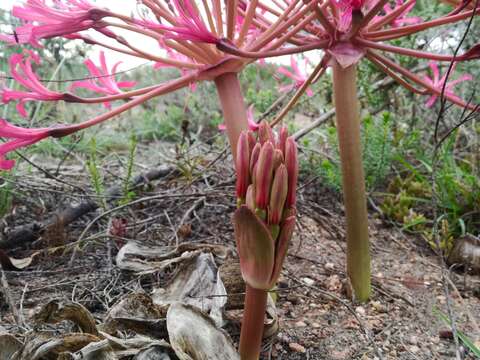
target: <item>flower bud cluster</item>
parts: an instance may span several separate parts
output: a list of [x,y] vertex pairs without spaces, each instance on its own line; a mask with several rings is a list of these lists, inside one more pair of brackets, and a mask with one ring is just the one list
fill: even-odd
[[294,208],[296,199],[296,186],[298,174],[297,146],[293,138],[289,137],[287,129],[282,127],[277,137],[267,123],[261,123],[256,137],[252,131],[245,131],[240,136],[237,149],[236,170],[237,174],[236,193],[239,206],[245,204],[264,221],[270,226],[279,225],[284,215],[288,215],[288,209]]
[[256,289],[270,289],[275,285],[281,270],[282,266],[295,225],[295,215],[296,189],[298,174],[298,166],[297,147],[293,138],[288,136],[287,128],[282,128],[277,137],[267,123],[261,123],[256,136],[252,131],[246,131],[241,134],[238,142],[236,164],[237,177],[236,190],[238,208],[234,215],[235,234],[242,275],[247,284]]

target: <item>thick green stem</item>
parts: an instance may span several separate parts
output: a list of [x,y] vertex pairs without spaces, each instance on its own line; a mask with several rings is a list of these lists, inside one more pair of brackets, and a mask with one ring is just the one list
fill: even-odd
[[268,292],[250,287],[247,283],[244,307],[244,313],[242,323],[239,350],[241,360],[258,360],[260,355],[264,326],[265,314],[267,302]]
[[236,157],[237,142],[241,132],[248,129],[247,112],[239,81],[236,73],[226,73],[216,78],[215,82],[223,112],[226,128],[227,136],[228,136],[234,158]]
[[370,295],[371,288],[370,281],[370,259],[368,229],[368,218],[366,202],[364,170],[363,172],[359,108],[356,84],[356,65],[344,69],[334,60],[333,71],[333,77],[337,130],[342,168],[343,192],[347,226],[347,273],[352,287],[354,299],[363,302],[367,301]]

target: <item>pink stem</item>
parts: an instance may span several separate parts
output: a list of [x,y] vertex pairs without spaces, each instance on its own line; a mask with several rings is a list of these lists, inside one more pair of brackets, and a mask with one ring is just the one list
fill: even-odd
[[126,103],[108,112],[81,123],[58,128],[52,128],[50,131],[50,136],[55,137],[61,137],[69,135],[80,130],[85,129],[105,121],[132,108],[153,98],[179,89],[187,86],[191,83],[197,80],[199,74],[193,73],[172,81]]
[[264,328],[265,314],[268,296],[268,292],[264,290],[254,289],[247,284],[245,297],[244,312],[242,321],[239,351],[241,360],[258,360],[260,354]]
[[248,129],[248,117],[239,81],[236,73],[226,73],[214,78],[223,112],[227,134],[231,147],[232,152],[234,159],[236,158],[237,142],[241,132]]
[[365,37],[373,39],[377,37],[381,37],[390,35],[398,37],[401,37],[409,35],[425,30],[429,28],[435,27],[447,24],[470,18],[474,13],[480,12],[480,7],[479,9],[467,11],[456,15],[448,16],[433,20],[417,24],[390,29],[382,30],[378,31],[368,32],[365,35]]
[[432,60],[449,62],[454,61],[462,61],[469,60],[469,58],[463,55],[459,55],[455,57],[450,55],[445,55],[437,54],[415,50],[404,48],[386,44],[379,43],[359,38],[355,38],[352,42],[355,44],[362,46],[403,55]]
[[313,50],[318,49],[324,49],[330,44],[330,40],[321,40],[309,44],[301,46],[270,51],[260,51],[258,52],[241,50],[228,43],[224,41],[220,41],[217,45],[218,48],[223,51],[230,54],[239,56],[239,57],[255,59],[272,57],[286,55],[295,54]]

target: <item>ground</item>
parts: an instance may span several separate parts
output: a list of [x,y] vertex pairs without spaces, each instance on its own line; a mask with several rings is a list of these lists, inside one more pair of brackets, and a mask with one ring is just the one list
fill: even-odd
[[[298,224],[278,286],[277,310],[279,329],[277,334],[265,342],[265,359],[452,359],[455,355],[455,345],[449,328],[435,313],[436,309],[447,314],[449,302],[460,329],[466,334],[480,336],[476,322],[480,313],[480,280],[478,276],[452,272],[448,298],[442,283],[440,260],[422,239],[404,233],[382,219],[374,209],[370,209],[370,223],[373,291],[370,302],[363,304],[351,303],[345,289],[345,226],[340,195],[326,188],[311,174],[303,174],[300,186]],[[127,294],[140,291],[151,293],[158,287],[163,287],[175,271],[174,265],[159,273],[138,275],[134,272],[119,269],[115,262],[116,253],[131,238],[147,246],[170,246],[183,243],[196,244],[206,243],[226,245],[233,249],[234,243],[230,218],[234,209],[234,174],[225,152],[202,144],[196,151],[210,154],[205,158],[187,153],[177,154],[172,172],[136,190],[134,197],[124,201],[107,215],[92,222],[103,210],[90,213],[68,225],[59,225],[46,231],[40,239],[7,251],[14,258],[24,258],[35,254],[32,264],[20,271],[4,270],[3,294],[0,298],[0,327],[22,340],[36,329],[35,316],[49,300],[74,301],[83,305],[94,315],[97,324],[102,324],[109,309]],[[14,201],[14,212],[3,218],[3,233],[8,234],[12,229],[35,221],[40,222],[72,204],[88,198],[84,195],[72,195],[72,185],[88,188],[88,177],[81,167],[62,165],[58,176],[64,183],[47,177],[36,169],[18,181],[27,196]],[[105,180],[106,187],[118,182],[120,168],[112,165]],[[112,219],[127,219],[127,228],[119,228],[120,236],[112,236]],[[145,158],[135,167],[140,174],[151,168],[150,159]],[[230,334],[235,342],[238,337],[238,328],[233,327]],[[49,325],[44,330],[55,332],[64,329]],[[12,302],[15,307],[16,317],[11,308]],[[467,353],[466,358],[475,358]]]

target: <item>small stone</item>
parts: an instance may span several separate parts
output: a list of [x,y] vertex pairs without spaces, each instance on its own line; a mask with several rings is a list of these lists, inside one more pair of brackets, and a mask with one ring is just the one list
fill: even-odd
[[302,280],[307,286],[311,286],[314,285],[315,281],[315,280],[312,279],[307,277],[303,277],[305,278],[302,278]]
[[297,305],[299,301],[298,297],[294,294],[293,293],[289,293],[287,296],[287,300],[291,302],[293,305]]
[[450,340],[454,338],[452,330],[448,329],[441,329],[439,332],[439,338],[442,339],[448,339]]
[[295,352],[301,353],[305,353],[306,351],[305,347],[297,343],[290,343],[289,346],[290,349]]
[[312,328],[315,328],[316,329],[321,327],[322,326],[318,323],[314,322],[312,324]]
[[308,326],[307,325],[304,321],[299,321],[295,323],[295,327],[299,328],[304,327]]
[[372,303],[371,304],[375,311],[380,312],[378,313],[383,313],[387,312],[387,309],[385,305],[381,304],[381,302],[377,301],[372,301]]
[[418,345],[418,338],[415,336],[411,336],[408,341],[410,341],[408,342],[412,345]]
[[418,353],[420,350],[421,349],[417,346],[416,345],[409,347],[409,351],[414,354]]
[[335,265],[333,263],[329,262],[327,263],[326,263],[324,267],[325,267],[326,270],[333,271],[335,269]]
[[366,314],[366,313],[365,309],[361,306],[357,306],[359,307],[356,307],[355,311],[358,315],[362,315],[362,316]]

